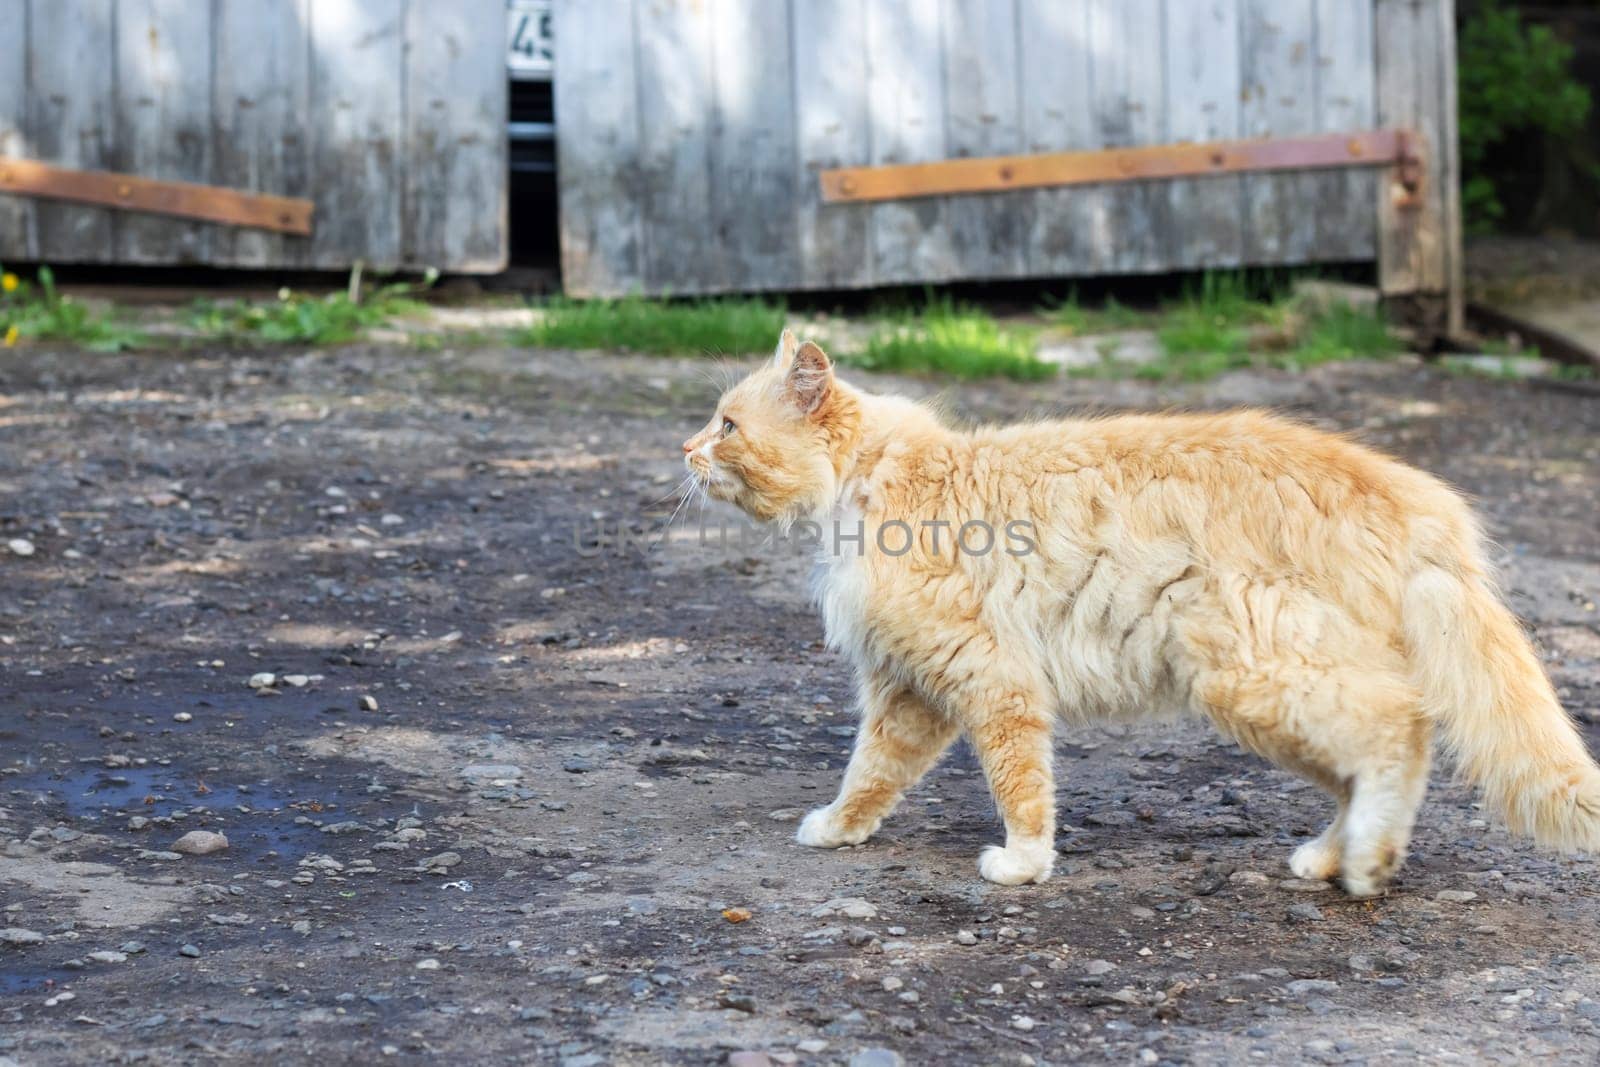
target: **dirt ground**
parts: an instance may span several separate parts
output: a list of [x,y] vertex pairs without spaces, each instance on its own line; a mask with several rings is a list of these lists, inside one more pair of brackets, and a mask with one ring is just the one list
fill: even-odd
[[[0,1064],[356,1062],[639,1064],[773,1063],[1201,1063],[1592,1062],[1600,1052],[1600,867],[1512,841],[1439,772],[1407,868],[1388,897],[1365,903],[1287,875],[1288,849],[1327,820],[1321,797],[1192,724],[1062,734],[1058,875],[1045,886],[1006,889],[979,881],[974,858],[999,833],[981,778],[964,750],[938,768],[869,845],[833,853],[794,845],[795,818],[833,792],[853,733],[849,679],[806,601],[804,560],[699,543],[693,520],[655,545],[681,470],[677,444],[710,413],[710,363],[547,352],[356,347],[333,351],[119,357],[22,348],[0,360]],[[1506,577],[1568,705],[1600,748],[1600,399],[1551,387],[1456,377],[1413,363],[1324,367],[1305,375],[1241,372],[1200,387],[1068,381],[947,388],[953,409],[978,419],[1109,409],[1269,405],[1360,436],[1448,478],[1478,497],[1503,545]],[[187,856],[170,848],[189,830],[224,831],[228,850]],[[929,395],[941,385],[878,378],[867,384]]]

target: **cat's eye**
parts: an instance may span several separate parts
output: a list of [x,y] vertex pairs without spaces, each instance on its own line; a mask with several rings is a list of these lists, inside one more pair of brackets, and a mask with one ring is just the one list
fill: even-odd
[[735,432],[737,428],[734,422],[730,419],[724,418],[721,429],[721,433],[724,438]]

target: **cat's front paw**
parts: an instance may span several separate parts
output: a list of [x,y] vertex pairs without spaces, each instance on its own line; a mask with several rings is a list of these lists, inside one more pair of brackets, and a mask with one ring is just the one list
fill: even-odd
[[1003,885],[1016,885],[1045,882],[1051,874],[1055,855],[1053,848],[1047,845],[1035,846],[987,846],[980,855],[979,868],[981,876],[988,881]]
[[841,824],[832,805],[813,810],[803,819],[796,833],[796,839],[800,844],[811,847],[834,848],[861,843],[869,838],[875,827],[846,827]]

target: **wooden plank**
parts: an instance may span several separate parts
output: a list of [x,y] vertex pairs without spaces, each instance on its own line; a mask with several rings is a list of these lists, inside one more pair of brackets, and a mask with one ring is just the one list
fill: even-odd
[[[879,0],[866,6],[869,114],[873,165],[939,160],[947,156],[942,63],[961,59],[942,54],[941,6],[916,0]],[[935,199],[904,203],[882,203],[873,208],[871,228],[875,281],[879,284],[934,282],[963,276],[962,251],[951,238],[945,205]]]
[[[30,154],[25,127],[27,112],[28,61],[27,57],[29,10],[28,0],[0,0],[0,156],[26,156]],[[37,239],[34,230],[33,203],[25,198],[0,196],[0,262],[37,259]]]
[[[1164,6],[1160,0],[1089,0],[1089,28],[1093,117],[1101,145],[1113,147],[1159,144],[1165,141],[1162,28]],[[1170,215],[1166,189],[1144,186],[1106,190],[1104,197],[1104,214],[1100,223],[1109,239],[1095,243],[1094,270],[1116,273],[1164,269],[1168,263],[1167,242]]]
[[309,128],[312,140],[312,198],[318,206],[319,223],[311,245],[310,266],[342,269],[358,258],[377,270],[395,270],[401,262],[404,120],[399,86],[403,78],[403,0],[344,0],[336,4],[314,2],[309,6],[312,92]]
[[1454,78],[1452,49],[1448,65],[1440,31],[1454,11],[1448,0],[1376,0],[1375,24],[1378,117],[1381,122],[1411,127],[1425,139],[1426,167],[1420,200],[1408,197],[1393,183],[1384,184],[1379,193],[1379,286],[1385,294],[1446,294],[1456,270],[1451,253],[1458,213],[1450,211],[1447,185],[1453,182],[1454,147],[1441,142],[1453,139],[1453,126],[1444,112],[1454,95],[1445,82]]
[[[1036,153],[1096,148],[1090,102],[1090,50],[1087,6],[1050,0],[1019,0],[1020,54],[1019,75],[1023,90],[1023,131],[1026,151]],[[1028,195],[1032,223],[1025,241],[1027,266],[1034,275],[1080,275],[1089,273],[1095,244],[1104,238],[1091,223],[1100,212],[1105,192],[1094,188],[1041,189]]]
[[[824,169],[858,164],[871,159],[865,12],[858,0],[794,0],[791,32],[796,138],[800,172],[808,179]],[[874,282],[869,229],[872,209],[865,205],[823,205],[816,181],[802,181],[797,208],[798,250],[804,286],[811,287],[868,287]]]
[[[116,12],[116,152],[112,169],[145,178],[186,183],[207,183],[211,177],[211,147],[214,142],[211,109],[212,7],[185,0],[119,0]],[[129,215],[118,218],[114,258],[122,263],[201,263],[209,261],[211,227],[149,215]],[[197,199],[193,194],[178,199]]]
[[64,168],[29,160],[0,157],[0,191],[63,202],[113,207],[124,211],[242,226],[304,235],[311,233],[313,206],[308,200],[266,196],[201,184],[156,180],[138,175]]
[[1465,331],[1465,301],[1463,223],[1461,206],[1460,153],[1458,123],[1459,113],[1455,0],[1440,0],[1435,19],[1435,35],[1441,43],[1439,76],[1443,99],[1439,108],[1437,148],[1438,183],[1443,195],[1441,204],[1444,254],[1444,279],[1446,287],[1446,333],[1457,337]]
[[[1316,55],[1316,129],[1326,131],[1369,129],[1376,121],[1374,105],[1375,73],[1373,54],[1373,6],[1370,0],[1314,0]],[[1316,242],[1318,256],[1330,260],[1372,260],[1376,253],[1376,218],[1373,206],[1380,175],[1354,170],[1341,176],[1322,176],[1317,183]]]
[[[1241,82],[1238,0],[1167,0],[1165,45],[1167,134],[1175,142],[1210,142],[1238,139]],[[1218,177],[1201,180],[1175,180],[1168,189],[1171,267],[1194,268],[1236,267],[1244,261],[1242,180]]]
[[458,272],[494,272],[504,269],[509,256],[507,203],[509,176],[507,125],[506,22],[504,0],[453,0],[448,4],[413,2],[405,10],[405,143],[402,168],[404,216],[402,259],[409,265],[445,267]]
[[644,287],[644,241],[640,210],[643,200],[635,9],[631,0],[557,0],[553,22],[560,41],[554,75],[562,277],[564,291],[577,297],[616,296]]
[[[1241,118],[1244,136],[1283,137],[1313,132],[1316,121],[1313,0],[1242,0],[1241,24],[1244,94]],[[1245,255],[1252,264],[1284,264],[1317,260],[1316,228],[1317,177],[1303,175],[1255,176],[1245,180]]]
[[[111,169],[114,150],[115,121],[114,42],[114,6],[112,0],[81,0],[71,4],[52,0],[34,0],[29,6],[30,80],[25,145],[33,159],[73,168]],[[103,260],[114,243],[113,212],[104,209],[56,203],[36,205],[37,255],[41,260],[60,263]]]
[[[303,197],[312,191],[309,127],[311,107],[308,0],[255,0],[245,3],[228,1],[216,5],[212,107],[214,117],[213,180],[220,185],[270,194]],[[310,242],[303,238],[249,230],[223,230],[212,235],[212,253],[218,265],[260,268],[302,266],[309,262]]]
[[848,168],[822,172],[818,179],[826,199],[841,201],[881,201],[971,193],[1007,193],[1014,190],[1067,185],[1122,184],[1196,176],[1383,166],[1402,157],[1407,136],[1400,131],[1379,130],[1256,140],[1148,145],[1141,147],[950,160],[879,167]]
[[744,290],[790,289],[802,281],[801,263],[796,254],[796,213],[801,184],[795,138],[794,82],[788,41],[790,26],[788,4],[775,2],[750,3],[745,0],[712,0],[710,26],[713,91],[713,119],[710,131],[710,165],[717,194],[712,206],[712,233],[722,252],[724,279]]
[[715,290],[739,284],[728,273],[713,210],[720,178],[711,165],[711,126],[713,107],[710,7],[690,0],[652,0],[636,5],[638,73],[640,84],[640,153],[643,182],[641,207],[646,234],[644,276],[649,291],[679,293]]
[[[950,158],[977,157],[1019,153],[1023,148],[1019,71],[1019,14],[1015,0],[943,0],[941,52],[944,56],[946,152]],[[963,274],[979,278],[1014,277],[1025,273],[1025,241],[1032,204],[1028,199],[1009,196],[1000,198],[969,198],[948,204],[945,223],[956,246],[961,249]]]

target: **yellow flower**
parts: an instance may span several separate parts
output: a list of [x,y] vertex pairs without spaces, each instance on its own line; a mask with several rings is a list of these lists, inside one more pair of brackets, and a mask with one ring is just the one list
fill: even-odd
[[6,272],[0,274],[0,289],[7,293],[14,292],[18,287],[20,283],[18,277],[12,273]]
[[5,331],[4,338],[4,347],[11,347],[15,345],[19,337],[20,333],[18,326],[13,324]]

